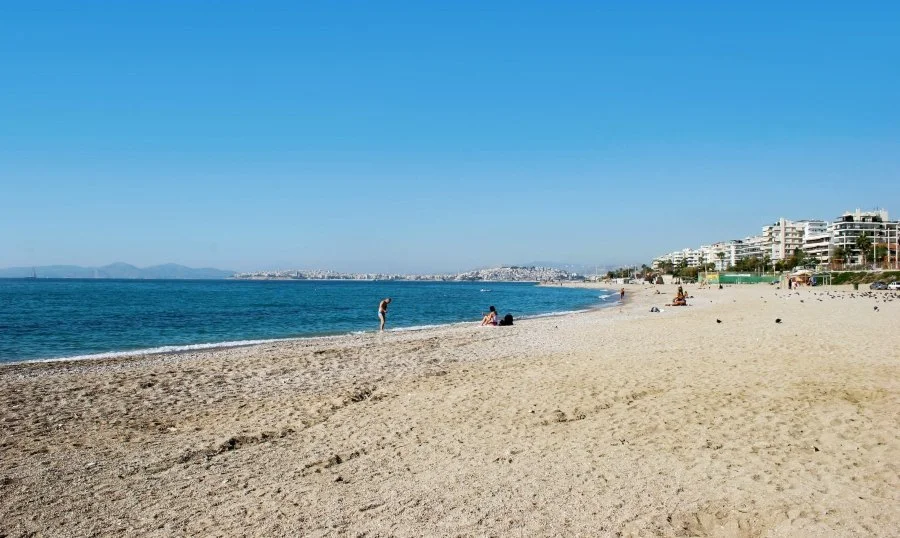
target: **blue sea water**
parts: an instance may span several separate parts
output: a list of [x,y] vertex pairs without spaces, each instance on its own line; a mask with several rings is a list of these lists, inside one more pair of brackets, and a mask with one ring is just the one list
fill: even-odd
[[35,280],[0,280],[0,362],[59,358],[142,350],[157,351],[207,347],[262,340],[344,334],[378,329],[377,305],[382,298],[392,297],[387,328],[395,330],[466,321],[477,322],[492,304],[502,316],[510,312],[515,318],[588,309],[615,302],[611,291],[534,285],[528,283],[469,282],[315,281],[58,280],[40,279]]

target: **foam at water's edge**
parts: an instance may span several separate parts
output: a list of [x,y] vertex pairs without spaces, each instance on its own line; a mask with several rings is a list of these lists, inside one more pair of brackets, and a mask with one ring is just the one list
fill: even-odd
[[521,316],[516,319],[532,319],[548,317],[555,317],[578,313],[589,312],[595,309],[582,309],[580,310],[558,311],[531,315]]
[[118,358],[136,356],[152,355],[166,353],[174,353],[186,351],[213,349],[217,348],[238,347],[274,342],[295,340],[291,338],[281,338],[266,340],[247,340],[197,344],[162,346],[151,348],[124,351],[108,352],[55,358],[37,359],[0,363],[8,365],[39,362],[75,361]]
[[[169,353],[178,353],[188,351],[219,349],[249,346],[277,342],[282,342],[340,338],[348,334],[326,335],[300,337],[229,341],[210,343],[162,346],[150,348],[111,352],[51,358],[31,359],[16,361],[0,362],[0,366],[15,365],[31,363],[42,363],[68,361],[96,360],[145,356]],[[351,334],[365,334],[363,331]]]
[[460,322],[453,322],[441,324],[430,324],[414,326],[393,328],[388,330],[388,332],[401,332],[416,331],[439,328],[444,327],[449,327],[459,325],[469,325],[476,322],[472,321],[462,321]]

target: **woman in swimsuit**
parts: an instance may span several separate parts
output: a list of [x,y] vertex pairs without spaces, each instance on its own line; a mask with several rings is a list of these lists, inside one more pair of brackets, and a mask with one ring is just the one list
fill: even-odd
[[483,317],[481,326],[490,325],[497,325],[497,313],[495,308],[493,305],[489,307],[489,313]]

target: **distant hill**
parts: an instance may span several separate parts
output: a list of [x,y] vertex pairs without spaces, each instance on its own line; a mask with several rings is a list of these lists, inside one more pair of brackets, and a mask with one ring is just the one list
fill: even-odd
[[0,269],[0,278],[22,278],[31,277],[34,271],[38,278],[83,278],[114,279],[223,279],[232,277],[235,272],[209,268],[203,268],[197,269],[175,264],[167,264],[141,268],[126,263],[119,262],[100,267],[85,267],[69,265],[60,265],[33,267],[19,267]]
[[574,264],[548,261],[535,261],[525,264],[520,264],[520,266],[529,267],[543,267],[563,270],[569,272],[583,275],[604,274],[608,270],[617,268],[621,266],[605,265]]

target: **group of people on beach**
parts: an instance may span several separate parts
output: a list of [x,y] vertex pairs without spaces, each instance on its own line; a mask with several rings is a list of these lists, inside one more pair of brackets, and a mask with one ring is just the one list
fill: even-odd
[[787,285],[788,289],[798,289],[802,285],[811,286],[815,286],[815,278],[793,277],[789,277],[787,280]]
[[[483,316],[481,326],[491,325],[495,326],[512,325],[513,323],[513,318],[511,314],[508,314],[501,319],[498,314],[495,306],[491,305],[489,308],[489,312]],[[378,308],[378,315],[380,323],[380,331],[384,331],[386,320],[388,307],[392,300],[391,298],[385,298],[380,301]]]

